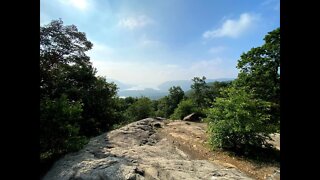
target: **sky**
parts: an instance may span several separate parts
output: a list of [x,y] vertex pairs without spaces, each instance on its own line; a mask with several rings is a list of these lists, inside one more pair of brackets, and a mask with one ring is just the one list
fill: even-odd
[[40,0],[40,26],[46,25],[52,21],[61,18],[65,25],[75,24],[80,32],[85,32],[87,37],[93,44],[93,48],[87,53],[97,71],[97,75],[116,80],[126,83],[136,85],[137,89],[150,88],[155,88],[163,82],[171,80],[189,80],[196,76],[204,76],[208,79],[223,78],[236,78],[238,73],[236,66],[241,54],[246,52],[255,47],[260,46],[264,43],[263,38],[269,32],[280,26],[280,0],[175,0],[44,0]]

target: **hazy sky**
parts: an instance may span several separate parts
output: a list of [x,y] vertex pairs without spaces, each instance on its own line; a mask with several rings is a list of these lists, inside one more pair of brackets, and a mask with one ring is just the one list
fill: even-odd
[[236,68],[237,62],[242,53],[263,44],[263,38],[267,33],[280,26],[280,0],[40,0],[40,21],[41,25],[47,24],[52,20],[61,18],[65,25],[75,24],[79,30],[86,33],[87,37],[94,45],[92,50],[87,53],[97,70],[99,75],[118,80],[126,83],[139,85],[141,87],[155,87],[166,80],[180,80],[191,79],[195,76],[205,76],[209,79],[216,78],[228,78],[236,77],[238,72]]

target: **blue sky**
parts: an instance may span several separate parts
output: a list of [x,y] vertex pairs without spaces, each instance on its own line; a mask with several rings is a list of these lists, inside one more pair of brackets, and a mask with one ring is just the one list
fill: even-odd
[[280,26],[280,0],[171,0],[40,0],[40,25],[48,24],[52,20],[61,18],[65,25],[75,24],[79,30],[86,33],[88,39],[94,44],[93,49],[87,53],[98,71],[97,75],[104,76],[108,79],[115,79],[125,83],[134,84],[139,88],[155,88],[163,82],[170,80],[180,80],[191,79],[196,76],[205,76],[209,79],[216,78],[228,78],[236,77],[238,72],[236,68],[237,62],[242,53],[263,44],[263,38],[267,33]]

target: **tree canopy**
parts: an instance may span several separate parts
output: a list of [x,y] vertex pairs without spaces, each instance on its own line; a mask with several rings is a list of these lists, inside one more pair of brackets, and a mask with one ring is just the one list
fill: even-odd
[[265,43],[260,47],[253,48],[246,53],[242,54],[237,66],[240,71],[237,78],[230,87],[225,90],[221,97],[218,97],[209,111],[207,120],[209,124],[209,131],[211,134],[211,142],[213,146],[225,148],[247,148],[251,146],[260,147],[267,145],[266,141],[269,137],[269,134],[279,131],[280,121],[280,34],[280,27],[265,35]]
[[98,134],[105,131],[117,122],[118,116],[116,109],[117,88],[115,84],[106,82],[105,78],[96,76],[96,70],[85,53],[94,46],[86,37],[85,33],[79,31],[75,25],[64,26],[62,19],[53,21],[47,25],[40,26],[40,111],[41,115],[40,120],[40,146],[41,160],[46,161],[53,158],[54,159],[66,153],[77,150],[85,144],[87,138]]

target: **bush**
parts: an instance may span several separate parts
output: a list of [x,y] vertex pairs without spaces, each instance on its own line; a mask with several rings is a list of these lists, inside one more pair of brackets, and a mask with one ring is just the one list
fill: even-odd
[[184,100],[183,100],[179,103],[177,108],[175,109],[173,114],[172,114],[170,118],[173,119],[182,119],[186,116],[192,113],[199,112],[199,109],[191,99],[186,99]]
[[267,145],[266,140],[270,138],[268,134],[275,132],[276,126],[270,124],[270,111],[271,103],[258,99],[254,99],[252,95],[248,93],[242,88],[238,88],[230,87],[224,93],[224,98],[217,98],[213,108],[209,109],[206,120],[208,123],[208,130],[210,134],[210,142],[213,147],[216,147],[228,149],[244,149],[246,151],[253,147],[262,147],[263,145]]
[[127,112],[127,118],[128,116],[130,120],[129,121],[131,122],[142,119],[147,118],[153,116],[154,116],[154,110],[152,101],[148,98],[144,97],[141,97],[128,108],[126,114]]
[[52,158],[56,158],[63,154],[81,149],[83,145],[87,143],[87,141],[85,137],[79,135],[79,127],[78,123],[81,118],[82,108],[82,104],[79,102],[70,102],[64,94],[61,97],[55,100],[51,100],[46,98],[41,100],[40,112],[40,153],[41,161],[45,161]]

